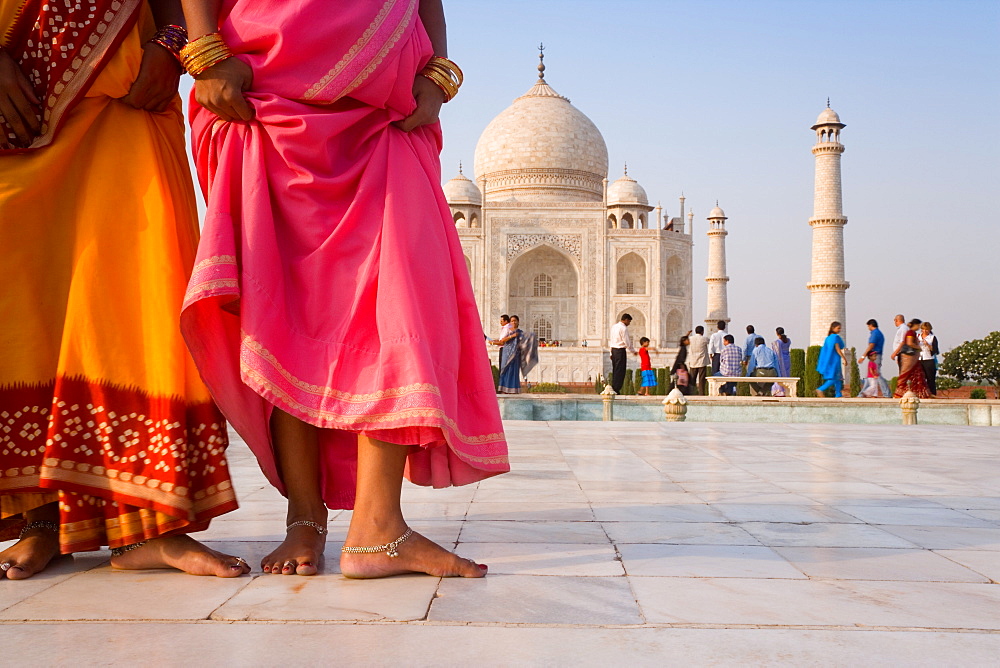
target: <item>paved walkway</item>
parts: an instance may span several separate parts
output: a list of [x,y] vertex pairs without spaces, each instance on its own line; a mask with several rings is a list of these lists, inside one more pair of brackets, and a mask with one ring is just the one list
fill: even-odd
[[514,473],[473,486],[441,490],[406,488],[407,514],[414,528],[490,566],[489,578],[477,581],[410,576],[378,581],[349,581],[335,567],[349,512],[332,516],[327,573],[313,578],[261,575],[256,564],[282,537],[283,502],[266,484],[244,445],[234,442],[230,457],[242,506],[199,537],[254,563],[254,576],[225,580],[158,571],[116,572],[108,567],[106,551],[65,559],[32,581],[0,583],[0,665],[136,665],[165,666],[332,665],[607,665],[860,664],[995,665],[1000,652],[1000,436],[995,428],[772,424],[508,422]]

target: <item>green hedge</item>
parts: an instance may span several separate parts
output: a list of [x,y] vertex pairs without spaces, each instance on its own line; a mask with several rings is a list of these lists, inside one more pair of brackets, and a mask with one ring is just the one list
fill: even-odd
[[594,388],[596,394],[601,394],[605,387],[605,383],[603,382],[601,374],[598,374],[594,382]]
[[863,385],[860,368],[857,362],[857,353],[856,348],[851,347],[848,352],[849,356],[850,377],[851,389],[850,396],[859,396]]
[[538,383],[531,386],[530,392],[537,393],[568,393],[567,389],[558,383],[544,382]]
[[492,374],[493,376],[494,386],[495,390],[498,389],[499,385],[500,372],[499,368],[495,365],[491,365]]
[[666,368],[660,368],[656,370],[657,376],[657,395],[664,395],[668,394],[670,390],[668,386],[669,380],[669,376]]
[[822,384],[822,380],[817,370],[821,346],[815,345],[809,347],[806,352],[805,373],[803,379],[803,390],[804,396],[808,397],[815,396],[815,390]]
[[635,395],[635,387],[633,381],[633,371],[630,369],[626,369],[624,381],[620,395]]
[[790,377],[799,378],[799,383],[797,387],[797,396],[801,397],[806,396],[804,387],[805,363],[805,349],[790,349]]

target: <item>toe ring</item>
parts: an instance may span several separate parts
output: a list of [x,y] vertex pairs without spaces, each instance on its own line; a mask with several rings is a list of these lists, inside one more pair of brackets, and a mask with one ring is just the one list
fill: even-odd
[[236,564],[236,565],[241,567],[244,566],[249,566],[248,562],[244,559],[241,557],[237,556],[236,558],[235,556]]
[[283,568],[295,568],[296,566],[295,562],[291,561],[287,561],[283,563]]
[[13,563],[9,562],[2,562],[4,563],[0,563],[0,572],[5,572],[11,568]]

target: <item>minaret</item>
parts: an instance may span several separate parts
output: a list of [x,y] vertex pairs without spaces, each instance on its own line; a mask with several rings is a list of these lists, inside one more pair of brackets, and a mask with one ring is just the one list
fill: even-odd
[[685,221],[685,202],[686,198],[682,192],[679,198],[679,202],[680,204],[679,208],[680,210],[678,218],[679,218],[681,229],[682,232]]
[[830,108],[828,99],[827,105],[811,129],[816,130],[817,142],[812,151],[815,157],[814,211],[809,223],[813,230],[811,279],[807,286],[811,294],[809,345],[822,345],[833,320],[842,323],[842,337],[847,335],[845,292],[850,284],[845,280],[843,228],[847,221],[842,208],[841,157],[845,147],[840,143],[840,130],[845,126],[835,111]]
[[726,274],[725,238],[728,234],[725,225],[727,218],[724,212],[717,204],[708,215],[709,227],[709,252],[707,286],[707,314],[705,322],[709,331],[714,332],[718,321],[729,322],[728,309],[727,286],[729,278]]

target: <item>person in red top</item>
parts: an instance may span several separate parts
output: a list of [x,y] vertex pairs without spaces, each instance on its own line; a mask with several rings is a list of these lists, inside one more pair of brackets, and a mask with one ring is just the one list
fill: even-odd
[[647,396],[650,394],[650,388],[655,387],[657,384],[655,372],[652,367],[648,349],[651,341],[646,337],[640,338],[640,346],[638,353],[640,358],[641,384],[637,394]]

